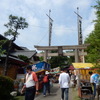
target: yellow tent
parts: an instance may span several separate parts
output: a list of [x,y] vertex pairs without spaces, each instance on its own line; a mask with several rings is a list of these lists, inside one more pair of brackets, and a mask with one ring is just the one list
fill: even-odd
[[87,69],[93,67],[93,64],[91,63],[73,63],[71,64],[75,67],[73,68],[83,68]]
[[90,69],[95,66],[91,63],[72,63],[72,64],[76,70],[75,71],[76,74],[79,74],[81,79],[85,79],[89,80],[89,74],[88,74],[90,70],[94,72],[94,70]]

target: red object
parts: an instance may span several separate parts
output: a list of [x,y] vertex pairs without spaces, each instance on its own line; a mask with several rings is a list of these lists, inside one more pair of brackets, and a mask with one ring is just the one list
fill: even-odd
[[46,83],[50,80],[48,80],[48,76],[46,75],[45,77],[44,75],[43,82]]
[[74,66],[71,65],[68,69],[70,70],[74,70],[75,69]]

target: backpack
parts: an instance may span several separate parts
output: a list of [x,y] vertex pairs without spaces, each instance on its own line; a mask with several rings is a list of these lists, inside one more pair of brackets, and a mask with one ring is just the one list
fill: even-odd
[[50,80],[48,80],[48,76],[46,75],[45,77],[44,75],[43,82],[46,83]]

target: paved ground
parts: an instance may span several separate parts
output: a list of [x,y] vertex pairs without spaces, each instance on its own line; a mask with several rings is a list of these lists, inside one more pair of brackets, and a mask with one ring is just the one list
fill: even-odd
[[[59,87],[58,84],[54,84],[54,85],[51,90],[51,95],[47,95],[45,98],[42,94],[42,92],[40,95],[36,96],[35,100],[61,100],[61,92]],[[69,95],[69,100],[80,100],[77,95],[77,90],[76,90],[72,88],[70,88]]]
[[[54,84],[52,88],[51,89],[51,95],[47,95],[45,98],[41,92],[40,94],[36,96],[35,100],[61,100],[61,91],[58,85],[59,84]],[[69,100],[80,100],[80,98],[78,96],[78,90],[75,88],[70,88],[69,91]],[[24,100],[24,96],[20,96],[15,99],[17,100]],[[97,100],[97,97],[94,99]],[[99,98],[99,100],[100,100],[100,99]]]
[[[53,87],[51,89],[51,95],[47,95],[45,98],[42,93],[42,91],[40,94],[36,96],[35,100],[61,100],[61,89],[60,89],[58,84],[53,84]],[[77,90],[74,88],[70,88],[69,93],[69,100],[80,100],[77,95]],[[18,96],[17,95],[16,100],[24,100],[24,96]]]

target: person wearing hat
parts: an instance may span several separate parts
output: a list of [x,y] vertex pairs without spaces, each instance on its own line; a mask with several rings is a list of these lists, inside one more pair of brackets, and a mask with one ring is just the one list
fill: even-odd
[[49,72],[47,71],[45,71],[45,74],[43,78],[43,95],[46,96],[46,89],[48,92],[49,95],[50,93],[50,79]]

